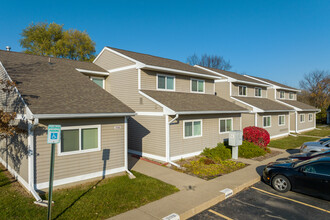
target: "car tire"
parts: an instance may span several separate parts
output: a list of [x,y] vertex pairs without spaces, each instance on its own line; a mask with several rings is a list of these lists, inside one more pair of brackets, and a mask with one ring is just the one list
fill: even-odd
[[284,176],[282,175],[279,175],[275,176],[272,180],[272,186],[275,190],[279,192],[284,193],[290,190],[291,189],[291,185],[290,181]]

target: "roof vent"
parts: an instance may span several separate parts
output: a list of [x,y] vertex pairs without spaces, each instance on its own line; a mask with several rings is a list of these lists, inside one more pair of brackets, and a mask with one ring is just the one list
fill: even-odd
[[6,46],[6,50],[9,51],[11,50],[11,47],[10,46]]

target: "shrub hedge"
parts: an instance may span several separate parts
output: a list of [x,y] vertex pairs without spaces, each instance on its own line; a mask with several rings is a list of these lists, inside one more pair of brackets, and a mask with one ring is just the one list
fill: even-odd
[[253,126],[251,126],[243,129],[243,139],[247,141],[251,142],[265,149],[266,151],[266,146],[269,144],[270,140],[270,136],[267,130],[265,130],[265,129]]

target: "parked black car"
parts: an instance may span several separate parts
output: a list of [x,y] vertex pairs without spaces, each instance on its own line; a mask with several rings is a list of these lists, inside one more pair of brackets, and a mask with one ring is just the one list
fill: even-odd
[[303,161],[299,161],[293,162],[288,160],[286,161],[279,161],[268,164],[264,169],[263,173],[263,177],[264,181],[272,186],[276,190],[280,192],[286,192],[290,190],[299,192],[322,198],[330,201],[330,157],[325,156],[323,157],[316,157],[312,159]]
[[317,157],[326,156],[330,156],[330,150],[325,151],[316,152],[300,153],[290,155],[288,158],[278,159],[281,160],[292,160],[293,162],[299,160],[307,160]]

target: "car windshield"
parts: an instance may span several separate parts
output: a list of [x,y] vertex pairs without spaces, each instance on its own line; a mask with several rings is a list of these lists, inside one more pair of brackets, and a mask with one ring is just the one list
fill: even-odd
[[317,152],[309,153],[308,156],[315,156],[323,154],[330,153],[330,151],[319,151],[321,152]]
[[319,157],[315,157],[317,158],[308,159],[310,160],[300,161],[302,162],[298,161],[292,164],[292,167],[296,168],[297,167],[302,166],[309,163],[319,160]]
[[319,141],[322,145],[325,141],[326,142],[330,140],[330,138],[322,138],[324,139],[320,139]]

